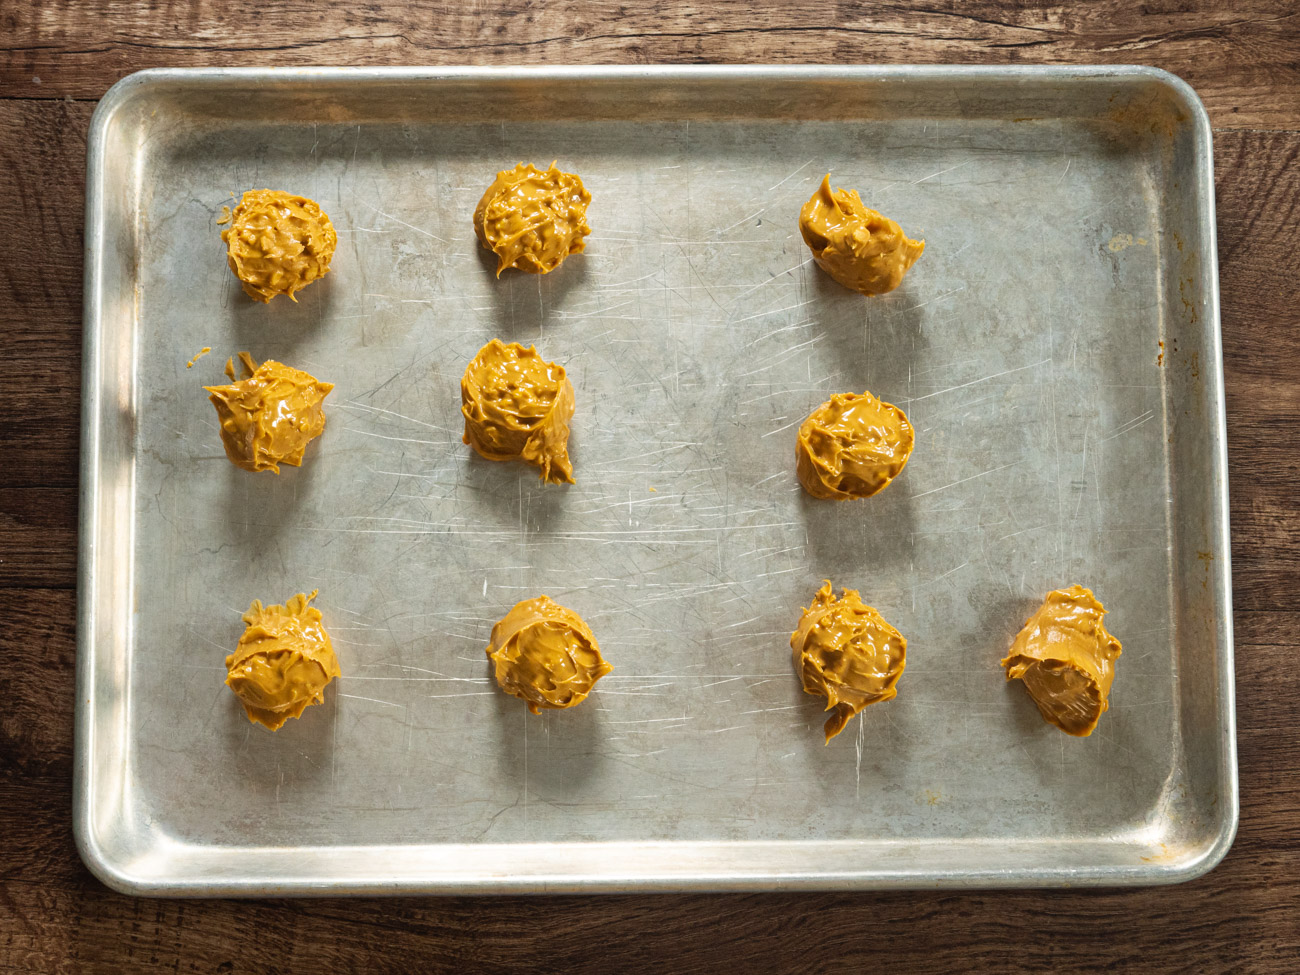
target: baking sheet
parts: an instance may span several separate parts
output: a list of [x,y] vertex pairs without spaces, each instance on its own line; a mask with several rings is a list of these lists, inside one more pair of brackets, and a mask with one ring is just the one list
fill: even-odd
[[[1199,875],[1224,855],[1237,823],[1224,439],[1208,122],[1193,93],[1155,69],[558,69],[149,71],[126,79],[100,104],[89,151],[76,829],[82,856],[110,886],[151,895],[1158,883]],[[529,467],[484,462],[460,443],[459,374],[490,337],[530,344],[568,368],[579,402],[571,445],[578,485],[546,488]],[[1078,581],[1095,589],[1124,648],[1109,710],[1091,739],[1073,740],[1044,724],[1020,686],[1006,684],[997,661],[1046,590]],[[793,676],[787,637],[823,577],[858,590],[910,639],[898,699],[869,709],[827,748],[821,710]],[[247,604],[316,589],[344,673],[319,705],[274,735],[251,726],[221,680]],[[253,477],[226,462],[203,386],[241,348],[333,381],[327,429],[300,470]],[[792,465],[796,425],[832,392],[868,389],[905,409],[918,431],[913,460],[891,489],[860,505],[815,502],[800,491]],[[588,249],[551,276],[502,275],[475,241],[468,216],[497,169],[556,158],[592,190]],[[494,688],[483,652],[492,624],[518,600],[544,592],[583,615],[615,668],[580,709],[534,716]],[[332,216],[341,240],[329,276],[289,302],[252,303],[226,268],[216,220],[232,196],[263,185],[311,195]],[[871,301],[841,289],[814,267],[796,229],[798,210],[827,171],[928,245],[900,290]]]

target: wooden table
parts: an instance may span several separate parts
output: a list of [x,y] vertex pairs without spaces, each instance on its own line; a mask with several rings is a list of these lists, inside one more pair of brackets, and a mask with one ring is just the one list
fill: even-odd
[[[97,0],[83,3],[0,0],[0,222],[9,240],[0,267],[0,972],[572,971],[771,972],[1090,970],[1300,972],[1300,611],[1290,603],[1300,585],[1300,513],[1296,509],[1300,407],[1300,12],[1287,0],[1111,0],[1075,5],[986,0],[620,3],[609,0],[500,0],[496,3]],[[1209,877],[1178,887],[1117,891],[185,902],[130,899],[107,891],[81,867],[70,836],[84,160],[88,123],[97,98],[128,72],[152,66],[630,62],[786,62],[1147,63],[1177,72],[1199,90],[1214,123],[1232,502],[1242,824],[1233,851]]]

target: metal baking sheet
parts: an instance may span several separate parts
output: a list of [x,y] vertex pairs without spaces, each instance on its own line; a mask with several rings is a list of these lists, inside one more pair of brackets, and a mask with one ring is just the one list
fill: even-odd
[[[1209,125],[1195,94],[1175,77],[1149,68],[570,68],[150,71],[124,79],[98,107],[89,142],[75,833],[84,859],[110,887],[154,895],[830,888],[1151,883],[1189,879],[1213,867],[1230,845],[1237,818],[1225,443]],[[567,367],[577,390],[574,488],[543,487],[529,468],[482,462],[460,443],[459,375],[490,337],[531,343]],[[997,661],[1047,590],[1079,581],[1097,590],[1124,645],[1110,710],[1091,739],[1071,739],[1046,725]],[[793,677],[787,636],[822,578],[858,589],[911,641],[897,700],[868,710],[827,748],[822,710]],[[319,705],[274,735],[250,725],[221,680],[246,604],[316,589],[344,673]],[[327,429],[302,468],[253,477],[226,463],[203,387],[239,349],[285,361],[334,383]],[[913,460],[894,487],[865,503],[835,505],[806,498],[793,475],[796,424],[831,393],[865,388],[905,408],[919,433]],[[580,709],[534,716],[493,687],[483,652],[492,625],[515,601],[544,592],[586,617],[615,669]],[[468,218],[497,169],[557,159],[592,190],[588,250],[548,277],[493,273]],[[318,199],[341,234],[331,274],[292,303],[252,303],[226,268],[217,215],[241,191],[269,185]],[[869,301],[839,288],[814,267],[795,227],[799,209],[826,172],[927,241],[926,254],[896,293]]]

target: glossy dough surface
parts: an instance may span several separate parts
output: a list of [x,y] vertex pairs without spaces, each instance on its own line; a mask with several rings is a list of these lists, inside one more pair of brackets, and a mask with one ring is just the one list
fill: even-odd
[[295,292],[327,274],[337,243],[337,235],[329,218],[314,200],[284,192],[265,189],[246,192],[231,214],[231,225],[220,234],[227,245],[228,265],[240,280],[246,295],[268,304],[276,295],[286,295],[296,303]]
[[314,591],[309,595],[297,594],[282,605],[265,606],[255,599],[242,617],[247,627],[234,652],[225,658],[228,673],[226,683],[240,700],[250,721],[276,731],[290,718],[298,718],[309,705],[323,702],[323,690],[333,678],[340,676],[340,670],[319,611],[309,605],[318,593]]
[[304,372],[267,359],[248,378],[222,386],[206,387],[219,418],[223,445],[230,461],[238,467],[253,472],[269,470],[279,474],[279,463],[300,467],[307,444],[322,433],[325,425],[323,401],[334,387]]
[[463,414],[465,421],[463,441],[488,460],[521,460],[539,468],[542,480],[549,483],[575,483],[568,451],[569,422],[575,411],[574,389],[563,367],[543,359],[534,348],[492,340],[481,348],[464,373],[461,384]]
[[562,709],[577,705],[585,699],[599,679],[613,669],[603,658],[591,630],[577,614],[555,603],[545,595],[520,602],[494,626],[486,653],[493,666],[495,678],[502,690],[525,701],[533,714],[543,709]]
[[1076,585],[1063,590],[1053,590],[1016,637],[1007,656],[1000,661],[1006,669],[1007,680],[1021,679],[1044,719],[1072,736],[1089,736],[1108,707],[1108,694],[1114,679],[1114,661],[1123,651],[1120,642],[1106,630],[1103,620],[1106,610],[1090,589]]
[[823,726],[827,743],[845,727],[849,720],[870,704],[890,700],[896,696],[896,684],[906,664],[906,639],[873,608],[863,603],[857,590],[845,589],[837,600],[828,579],[808,606],[790,640],[795,668],[799,674],[805,692],[827,698],[826,710],[834,712]]
[[586,210],[591,198],[578,175],[560,172],[554,161],[546,172],[521,162],[512,170],[501,171],[480,200],[473,215],[475,233],[482,245],[496,254],[498,259],[497,277],[510,266],[529,273],[544,274],[556,269],[569,255],[582,252],[591,229],[586,220]]
[[906,273],[925,250],[925,242],[910,240],[896,222],[865,206],[856,191],[838,189],[831,191],[828,173],[819,188],[801,210],[799,223],[800,231],[817,264],[841,285],[869,296],[885,294],[898,287]]
[[905,467],[914,445],[914,431],[902,409],[878,399],[869,392],[836,394],[816,409],[799,428],[796,451],[796,473],[805,490],[813,496],[822,499],[845,500],[869,497],[884,489]]

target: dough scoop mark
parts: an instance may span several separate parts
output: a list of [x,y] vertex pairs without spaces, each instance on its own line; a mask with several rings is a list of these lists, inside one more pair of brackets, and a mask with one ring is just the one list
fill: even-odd
[[[324,399],[334,389],[332,384],[320,381],[308,373],[269,359],[255,367],[249,354],[241,351],[240,357],[248,378],[222,386],[205,387],[217,412],[224,449],[231,464],[251,472],[272,471],[278,475],[280,463],[300,467],[308,444],[322,433],[325,426]],[[233,377],[233,360],[227,363],[227,373]]]
[[1008,681],[1021,679],[1044,720],[1074,737],[1089,737],[1108,706],[1108,695],[1115,676],[1114,662],[1123,650],[1120,642],[1106,630],[1103,619],[1107,611],[1090,589],[1077,585],[1048,593],[1041,607],[1031,616],[1015,639],[1007,656],[1001,660]]
[[466,369],[461,381],[462,411],[466,423],[462,440],[484,458],[496,461],[521,460],[539,469],[541,480],[549,484],[575,483],[572,464],[567,451],[569,423],[575,411],[574,389],[562,365],[543,360],[536,349],[494,339],[482,347]]
[[868,296],[882,295],[897,288],[907,272],[924,251],[925,241],[910,240],[896,222],[865,206],[856,190],[831,189],[828,173],[818,189],[800,211],[799,229],[818,266],[843,286]]
[[337,234],[329,218],[314,200],[283,192],[265,189],[246,192],[231,214],[229,227],[220,233],[227,246],[228,266],[241,282],[245,294],[266,304],[278,295],[285,295],[296,303],[295,292],[328,273],[337,242]]
[[282,605],[265,606],[255,599],[242,618],[247,627],[234,652],[224,659],[228,672],[226,682],[242,704],[250,721],[276,731],[289,719],[299,717],[309,705],[322,703],[325,686],[341,674],[330,639],[323,626],[321,612],[309,605],[319,592],[314,589],[310,595],[297,594]]
[[543,171],[521,162],[512,170],[500,171],[479,202],[472,217],[475,233],[483,247],[493,251],[498,257],[497,278],[507,268],[512,267],[528,273],[545,274],[555,270],[569,255],[583,252],[590,230],[585,213],[591,197],[578,175],[560,172],[554,160],[548,170]]
[[799,429],[796,446],[796,470],[800,483],[809,494],[819,499],[840,500],[867,498],[885,489],[904,469],[915,445],[914,429],[901,409],[865,392],[835,394],[805,419]]
[[523,700],[534,715],[543,709],[563,709],[575,706],[587,697],[598,680],[614,668],[603,659],[593,634],[581,617],[544,596],[520,602],[494,626],[486,654],[493,667],[495,679],[502,690]]
[[794,665],[806,693],[826,697],[826,711],[834,711],[824,726],[826,744],[842,731],[850,720],[869,705],[893,699],[897,694],[896,685],[905,668],[907,640],[873,608],[862,602],[858,590],[844,589],[840,598],[835,599],[830,581],[826,580],[801,618],[790,639]]

